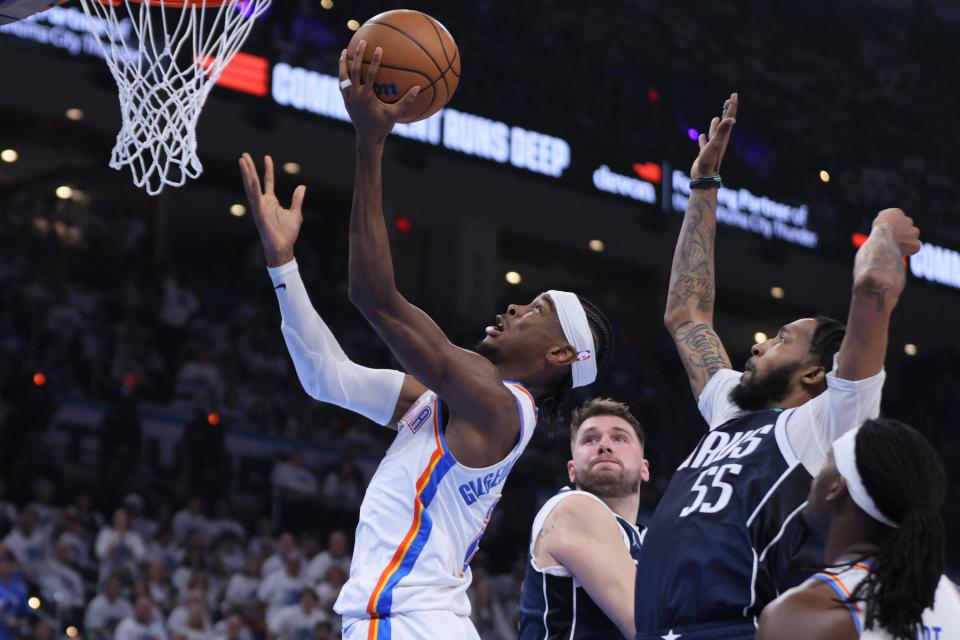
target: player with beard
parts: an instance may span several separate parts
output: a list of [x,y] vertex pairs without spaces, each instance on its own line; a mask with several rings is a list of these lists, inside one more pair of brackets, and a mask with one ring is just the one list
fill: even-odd
[[519,638],[523,640],[562,639],[566,640],[609,639],[619,635],[633,637],[633,601],[636,567],[644,532],[637,523],[641,482],[649,480],[649,464],[644,458],[645,437],[642,428],[627,406],[609,399],[591,399],[572,413],[570,429],[572,459],[567,464],[569,478],[576,490],[565,489],[546,502],[535,518],[521,595],[519,621]]
[[334,608],[343,618],[345,639],[395,638],[401,640],[435,637],[437,628],[450,640],[479,638],[469,619],[470,563],[512,468],[531,439],[540,413],[550,420],[569,389],[590,384],[612,355],[612,333],[609,323],[593,305],[570,292],[550,290],[524,305],[511,305],[487,330],[479,353],[456,347],[427,315],[404,298],[396,288],[382,204],[381,163],[386,137],[411,106],[415,90],[395,104],[382,103],[372,91],[383,53],[377,48],[367,74],[360,74],[365,45],[362,41],[349,69],[344,51],[339,64],[345,105],[356,129],[356,177],[349,237],[349,297],[408,372],[369,369],[351,362],[311,304],[292,253],[301,225],[305,186],[295,190],[291,207],[283,209],[275,196],[273,162],[267,156],[263,186],[252,159],[246,153],[240,161],[245,186],[283,316],[281,330],[305,390],[316,399],[347,408],[383,425],[396,425],[396,436],[368,486],[360,510],[349,580],[342,588]]
[[739,96],[732,94],[699,142],[700,152],[691,169],[691,193],[674,255],[665,318],[687,372],[692,389],[709,430],[673,476],[648,525],[637,576],[635,600],[637,639],[754,638],[756,616],[777,594],[786,567],[809,533],[800,515],[811,482],[825,462],[832,443],[849,430],[878,415],[890,316],[906,283],[903,259],[919,250],[919,231],[900,209],[886,209],[876,216],[868,240],[856,253],[847,326],[823,316],[799,319],[781,327],[775,336],[755,346],[742,374],[733,370],[726,351],[712,324],[715,294],[714,255],[720,165],[736,119]]

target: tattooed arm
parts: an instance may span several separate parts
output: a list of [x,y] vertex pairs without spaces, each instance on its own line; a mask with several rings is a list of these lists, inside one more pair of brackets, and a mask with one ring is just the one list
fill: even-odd
[[854,265],[854,281],[847,323],[847,332],[839,352],[837,377],[848,380],[861,380],[874,375],[881,370],[885,358],[890,317],[905,285],[903,258],[920,250],[919,231],[901,209],[886,209],[876,216],[869,239],[858,250]]
[[[729,357],[713,327],[713,316],[715,296],[715,249],[717,192],[716,188],[692,190],[677,243],[673,260],[664,321],[674,339],[688,376],[694,396],[698,398],[709,380],[718,370],[731,367]],[[707,135],[701,135],[699,139],[700,152],[691,169],[691,178],[717,175],[737,115],[738,97],[734,92],[724,106],[722,117],[713,118]]]

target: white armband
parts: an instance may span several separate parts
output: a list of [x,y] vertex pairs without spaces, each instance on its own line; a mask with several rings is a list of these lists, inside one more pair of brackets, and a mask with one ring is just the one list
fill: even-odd
[[303,388],[312,398],[354,411],[382,425],[390,424],[399,398],[405,375],[400,371],[385,369],[373,369],[357,365],[348,358],[331,332],[312,305],[300,276],[297,264],[294,260],[279,267],[268,268],[278,299],[282,317],[281,331]]

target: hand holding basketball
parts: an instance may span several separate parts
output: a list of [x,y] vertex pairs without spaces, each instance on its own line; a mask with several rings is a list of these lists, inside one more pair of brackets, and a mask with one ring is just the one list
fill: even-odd
[[268,266],[273,267],[280,266],[289,262],[294,258],[293,250],[303,219],[301,208],[305,195],[306,187],[300,184],[294,192],[290,208],[283,208],[274,193],[274,170],[272,158],[268,155],[264,157],[264,183],[262,188],[255,163],[249,153],[244,153],[239,161],[245,190],[256,226],[263,246]]
[[719,174],[721,163],[730,139],[731,132],[736,120],[738,108],[738,94],[734,92],[724,104],[721,117],[714,117],[711,122],[708,134],[700,134],[698,140],[700,152],[693,164],[690,175],[691,178],[714,176]]
[[410,88],[401,99],[393,103],[385,103],[376,96],[374,87],[382,58],[383,51],[379,46],[374,50],[371,62],[365,76],[362,72],[362,63],[367,42],[361,40],[357,50],[348,64],[346,48],[342,52],[339,63],[339,74],[341,82],[349,80],[350,85],[343,89],[343,95],[345,106],[354,124],[358,137],[376,142],[383,141],[392,130],[395,124],[406,116],[411,109],[420,91],[420,87],[416,85]]

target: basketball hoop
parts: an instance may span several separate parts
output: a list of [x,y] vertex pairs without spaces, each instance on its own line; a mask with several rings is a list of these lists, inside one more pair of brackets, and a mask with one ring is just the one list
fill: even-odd
[[256,20],[269,6],[272,0],[80,0],[88,22],[119,89],[122,124],[109,164],[117,171],[129,166],[136,185],[151,195],[158,195],[165,186],[181,187],[187,180],[199,177],[203,169],[197,154],[196,130],[200,114],[211,89],[246,40]]

